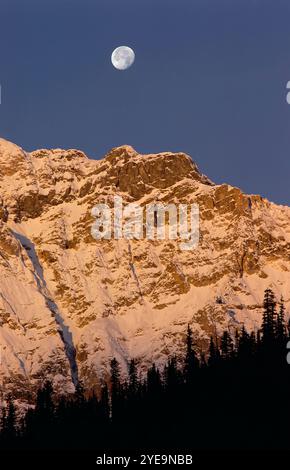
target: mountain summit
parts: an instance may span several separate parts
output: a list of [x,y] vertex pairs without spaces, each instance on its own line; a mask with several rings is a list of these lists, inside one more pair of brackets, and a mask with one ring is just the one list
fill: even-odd
[[[201,349],[207,344],[210,336],[226,328],[233,332],[244,325],[250,329],[258,329],[261,323],[263,291],[270,286],[278,297],[283,295],[288,310],[290,305],[290,207],[276,205],[259,196],[243,194],[241,190],[226,184],[216,185],[201,173],[189,156],[183,153],[138,154],[130,145],[114,148],[101,160],[91,160],[80,150],[42,149],[29,153],[0,138],[0,305],[1,387],[4,394],[10,391],[21,400],[31,401],[32,392],[48,377],[60,393],[71,392],[80,379],[86,387],[98,386],[100,381],[107,376],[108,360],[115,355],[125,369],[130,358],[135,358],[141,367],[153,361],[162,365],[169,354],[179,354],[188,323],[193,329],[195,338]],[[136,202],[142,205],[153,202],[198,204],[200,209],[200,241],[196,250],[181,251],[178,240],[95,240],[90,233],[93,220],[91,209],[99,202],[111,203],[114,195],[120,195],[125,203]]]

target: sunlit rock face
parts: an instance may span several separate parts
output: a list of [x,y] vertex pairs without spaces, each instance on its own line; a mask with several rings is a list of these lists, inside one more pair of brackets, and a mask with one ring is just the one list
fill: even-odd
[[[233,332],[244,324],[248,329],[257,329],[261,323],[263,290],[270,286],[279,298],[283,294],[288,312],[290,305],[290,207],[274,205],[259,196],[245,195],[239,189],[226,184],[216,185],[203,175],[188,155],[181,153],[139,154],[130,146],[115,148],[100,160],[92,160],[79,150],[45,149],[27,153],[15,145],[0,139],[0,326],[1,364],[0,375],[4,394],[11,390],[20,401],[31,401],[36,387],[49,377],[58,393],[71,393],[80,378],[86,387],[97,386],[107,376],[108,362],[113,355],[121,362],[124,372],[130,358],[136,358],[141,369],[153,361],[162,366],[169,354],[181,354],[187,323],[192,326],[197,343],[201,349],[206,348],[209,336],[226,328]],[[197,248],[191,251],[181,251],[180,240],[113,240],[95,240],[90,233],[94,220],[90,210],[100,201],[112,206],[115,195],[122,196],[124,203],[136,202],[142,207],[153,202],[198,204],[200,211],[200,240]]]

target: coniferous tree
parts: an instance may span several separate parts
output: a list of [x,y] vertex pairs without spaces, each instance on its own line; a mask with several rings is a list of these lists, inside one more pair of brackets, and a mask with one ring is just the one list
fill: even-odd
[[257,330],[256,341],[256,348],[259,354],[261,352],[262,344],[261,334],[261,330],[259,329]]
[[106,425],[109,421],[110,415],[109,393],[108,391],[108,387],[105,383],[104,387],[103,385],[101,390],[100,407],[100,416],[101,422],[106,423]]
[[221,354],[223,359],[228,359],[232,358],[233,354],[233,343],[232,339],[230,335],[227,331],[224,331],[221,338]]
[[1,413],[0,426],[0,431],[4,430],[5,429],[6,421],[6,407],[3,405],[1,409]]
[[116,421],[120,419],[121,413],[121,383],[120,379],[121,375],[119,363],[116,358],[113,358],[110,363],[111,375],[111,411],[112,419]]
[[80,381],[79,380],[75,388],[75,402],[77,407],[82,407],[85,401],[84,388],[83,383]]
[[38,391],[35,411],[43,414],[49,417],[54,413],[54,406],[52,396],[53,392],[53,388],[51,383],[50,381],[46,381],[43,387]]
[[119,392],[120,386],[120,367],[119,363],[116,358],[113,358],[110,363],[111,371],[111,382],[112,392],[116,392],[115,393]]
[[199,365],[201,369],[202,369],[206,368],[207,364],[206,357],[206,355],[202,350],[200,354],[200,358]]
[[109,393],[107,384],[104,384],[101,389],[101,393],[98,411],[99,409],[98,419],[96,424],[97,424],[100,431],[99,437],[100,443],[100,447],[105,448],[107,444],[109,437],[109,432],[111,424],[110,415],[110,408]]
[[[240,338],[240,333],[238,329],[237,328],[235,332],[234,347],[235,351],[237,352],[238,350]],[[244,329],[244,324],[243,327]]]
[[287,333],[288,339],[290,337],[290,317],[287,323]]
[[147,411],[149,411],[148,416],[154,416],[154,413],[157,413],[159,405],[161,402],[164,392],[164,387],[162,382],[161,375],[159,370],[154,363],[153,364],[147,373],[146,385],[145,389],[147,406]]
[[251,356],[252,351],[251,340],[250,336],[246,330],[244,324],[239,335],[237,348],[237,352],[238,358],[242,360],[243,361],[247,359]]
[[158,368],[157,369],[155,363],[153,363],[153,364],[147,373],[147,379],[146,383],[147,387],[146,387],[149,394],[155,396],[153,395],[157,396],[161,394],[162,389],[162,382],[160,372]]
[[285,307],[283,298],[282,296],[279,305],[279,310],[277,314],[276,334],[277,338],[279,342],[282,346],[286,339],[286,335],[285,316]]
[[210,339],[209,352],[208,365],[214,367],[218,365],[220,361],[220,351],[217,344],[216,345],[213,338],[212,335]]
[[15,439],[16,435],[16,412],[15,407],[11,394],[9,394],[7,398],[6,413],[6,417],[4,421],[4,427],[3,431],[5,439],[9,442],[7,443],[13,444],[13,440]]
[[180,374],[178,370],[177,364],[177,360],[175,356],[173,356],[173,357],[169,359],[168,363],[165,368],[164,372],[165,384],[167,390],[175,390],[178,385],[180,382]]
[[31,417],[32,430],[35,440],[36,438],[37,445],[44,446],[48,445],[54,437],[52,430],[54,419],[54,413],[55,409],[52,397],[53,391],[52,385],[50,381],[46,381],[43,387],[39,389],[37,394],[35,410]]
[[276,309],[276,304],[274,294],[272,290],[269,288],[265,290],[264,296],[263,307],[262,330],[262,344],[266,345],[267,347],[274,342],[275,336],[275,331]]
[[186,351],[184,365],[184,370],[185,380],[186,384],[190,385],[192,384],[195,370],[199,367],[199,362],[196,356],[196,354],[193,347],[193,342],[192,331],[189,325],[188,325],[187,329],[186,344]]
[[138,382],[137,369],[136,362],[133,358],[130,362],[129,367],[129,393],[132,397],[133,396],[137,393]]

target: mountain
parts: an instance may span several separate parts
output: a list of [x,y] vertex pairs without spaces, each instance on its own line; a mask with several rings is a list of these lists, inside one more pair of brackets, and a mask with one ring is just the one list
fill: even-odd
[[[183,153],[165,153],[140,155],[130,146],[116,147],[101,160],[91,160],[80,150],[44,149],[29,153],[7,141],[0,138],[0,300],[1,390],[5,395],[9,390],[21,401],[30,401],[34,390],[49,377],[58,393],[70,393],[80,378],[86,387],[99,386],[100,381],[107,378],[109,359],[114,356],[120,361],[124,371],[130,358],[135,357],[141,369],[153,361],[162,366],[168,355],[182,351],[187,324],[192,325],[196,342],[200,348],[206,348],[209,336],[227,328],[233,332],[244,324],[249,330],[259,328],[261,322],[263,293],[266,287],[271,287],[279,298],[282,294],[289,312],[290,302],[290,207],[276,205],[257,195],[246,195],[239,189],[226,184],[217,185],[204,176],[189,156]],[[190,251],[180,250],[180,240],[95,240],[90,233],[94,219],[90,210],[98,203],[112,204],[114,195],[122,196],[124,203],[135,202],[143,206],[152,202],[198,204],[200,209],[200,240],[197,248]]]

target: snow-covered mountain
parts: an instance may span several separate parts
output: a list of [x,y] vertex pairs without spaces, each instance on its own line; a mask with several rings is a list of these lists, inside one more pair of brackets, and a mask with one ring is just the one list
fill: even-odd
[[[115,148],[101,160],[90,160],[79,150],[39,150],[29,153],[1,138],[0,143],[0,335],[1,357],[0,376],[4,393],[10,390],[21,400],[30,399],[31,390],[50,377],[59,393],[72,391],[79,377],[87,387],[99,384],[99,380],[106,377],[109,359],[115,355],[125,368],[128,360],[134,356],[142,367],[153,361],[161,365],[170,353],[181,352],[187,324],[191,324],[200,347],[205,347],[210,334],[225,328],[233,329],[244,324],[250,329],[258,328],[261,320],[263,292],[266,287],[272,287],[277,296],[283,295],[288,311],[290,306],[290,208],[273,204],[260,196],[243,194],[239,189],[226,184],[216,185],[200,172],[189,156],[167,152],[154,155],[140,155],[130,146]],[[181,251],[179,240],[95,240],[90,233],[93,220],[90,209],[100,202],[112,204],[113,195],[121,195],[125,202],[137,202],[143,205],[151,202],[198,203],[200,208],[200,240],[197,250]]]

